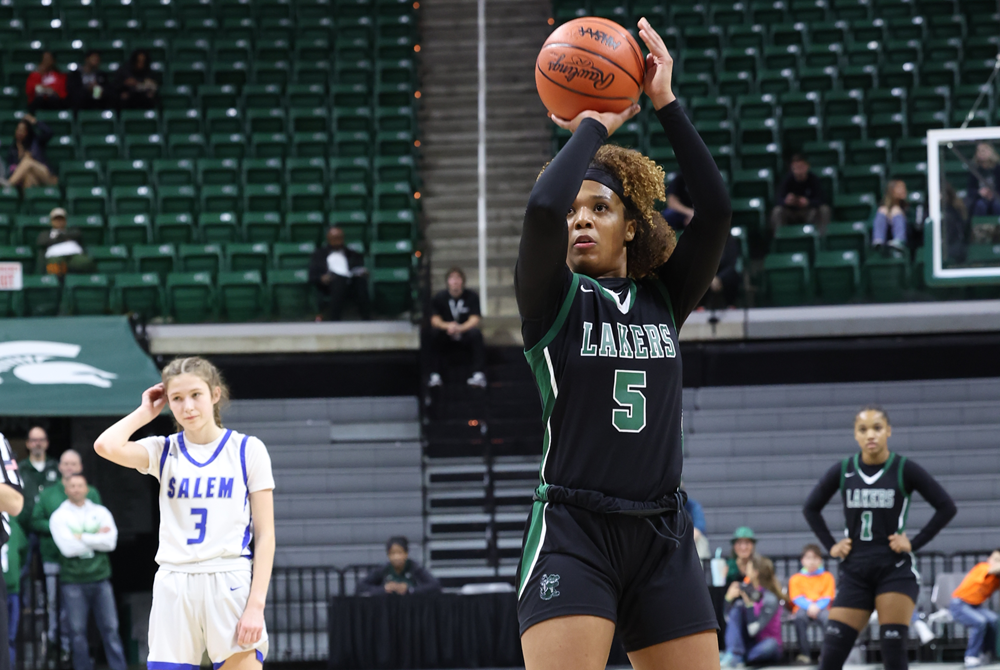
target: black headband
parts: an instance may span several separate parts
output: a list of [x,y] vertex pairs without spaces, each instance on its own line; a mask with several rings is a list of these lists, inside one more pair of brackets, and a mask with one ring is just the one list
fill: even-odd
[[598,165],[592,165],[587,170],[585,174],[584,179],[598,182],[606,186],[616,194],[625,203],[630,202],[625,195],[622,182],[615,175]]

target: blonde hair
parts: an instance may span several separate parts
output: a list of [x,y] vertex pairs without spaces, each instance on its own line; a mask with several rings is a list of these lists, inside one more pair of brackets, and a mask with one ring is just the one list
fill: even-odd
[[213,405],[213,415],[216,426],[223,427],[221,416],[221,408],[224,403],[228,403],[230,396],[228,387],[225,383],[220,372],[216,366],[206,359],[199,357],[186,357],[173,359],[161,372],[161,376],[165,395],[168,390],[169,382],[182,374],[192,374],[206,383],[212,394],[217,386],[222,391],[219,401]]
[[893,206],[898,206],[905,209],[907,204],[906,201],[901,202],[897,202],[894,193],[896,188],[899,184],[903,184],[905,187],[905,182],[899,179],[889,180],[885,190],[882,204],[890,212]]
[[979,148],[984,148],[988,151],[989,155],[986,161],[982,165],[991,169],[995,167],[1000,161],[1000,156],[991,144],[987,142],[981,142],[977,144],[976,150],[978,154]]

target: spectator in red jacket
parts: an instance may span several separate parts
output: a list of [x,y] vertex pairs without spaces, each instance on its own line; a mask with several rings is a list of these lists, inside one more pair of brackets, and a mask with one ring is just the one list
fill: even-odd
[[41,109],[65,109],[67,105],[66,75],[59,71],[54,54],[46,50],[42,55],[40,62],[36,68],[28,77],[26,83],[26,92],[29,108],[32,112]]

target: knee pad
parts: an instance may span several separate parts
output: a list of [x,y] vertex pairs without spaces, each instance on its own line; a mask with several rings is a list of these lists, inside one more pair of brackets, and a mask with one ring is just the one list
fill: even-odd
[[880,641],[883,665],[886,670],[906,670],[908,666],[907,652],[906,648],[908,637],[908,626],[897,624],[880,625]]
[[819,663],[818,670],[841,670],[860,632],[841,622],[829,620],[824,627],[824,638]]

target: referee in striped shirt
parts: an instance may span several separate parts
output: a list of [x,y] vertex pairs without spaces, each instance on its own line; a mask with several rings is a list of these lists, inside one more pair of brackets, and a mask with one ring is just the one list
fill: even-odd
[[[6,544],[10,535],[10,516],[16,516],[22,511],[24,500],[22,490],[22,484],[18,471],[17,463],[12,448],[4,435],[0,432],[0,460],[2,460],[2,480],[0,480],[0,560],[6,570],[7,555]],[[0,613],[0,670],[11,670],[8,635],[8,613],[6,605],[6,588],[2,580],[0,580]]]

